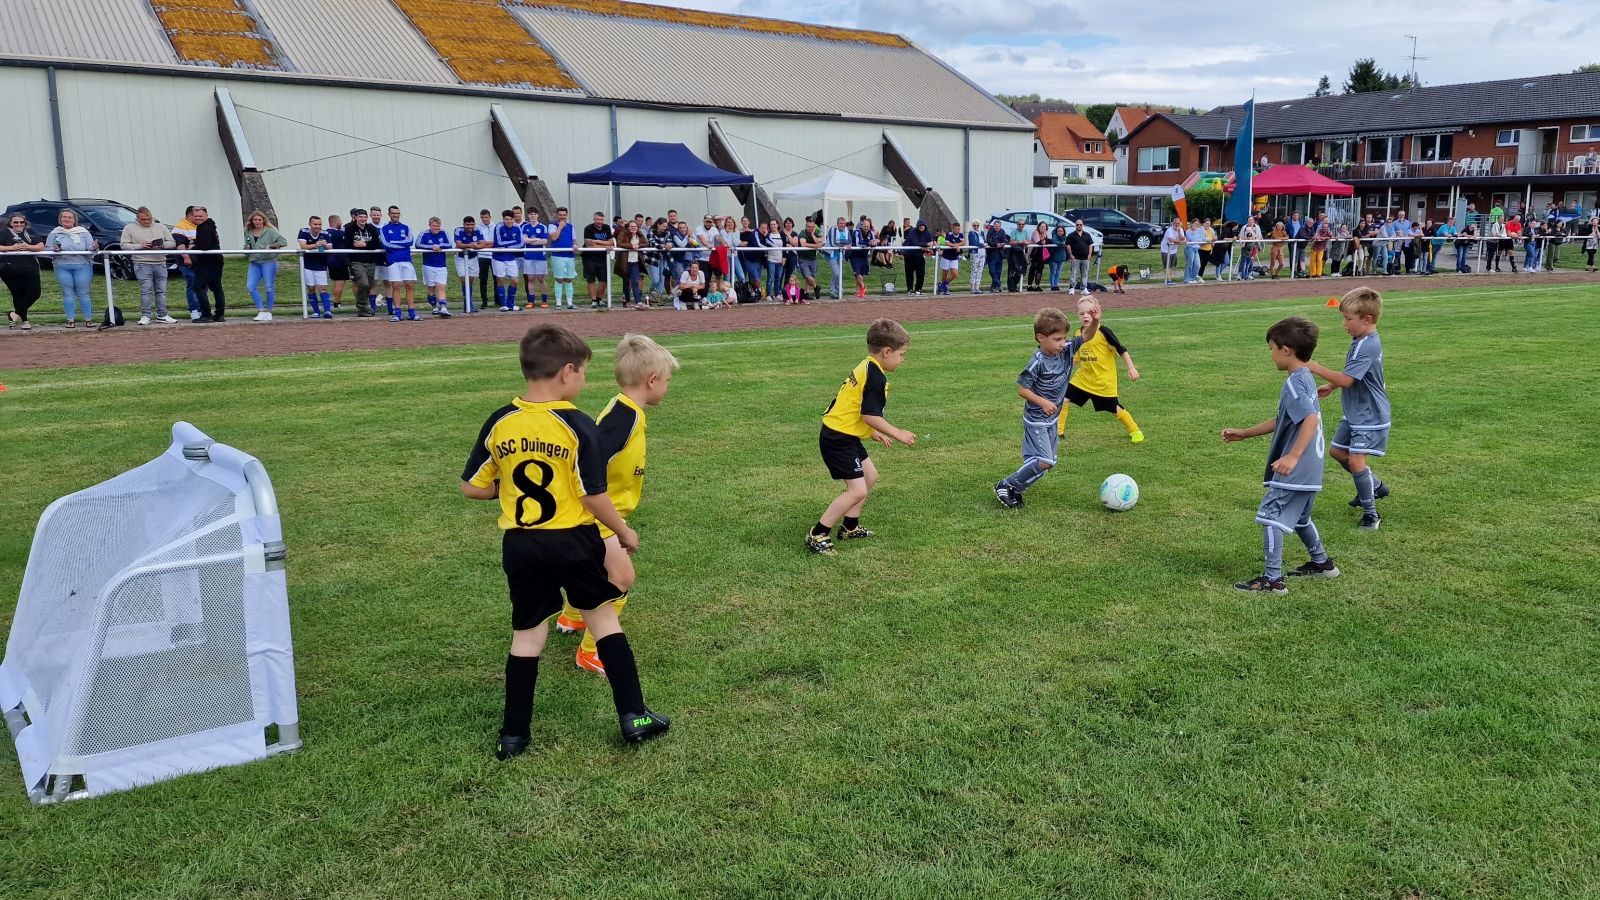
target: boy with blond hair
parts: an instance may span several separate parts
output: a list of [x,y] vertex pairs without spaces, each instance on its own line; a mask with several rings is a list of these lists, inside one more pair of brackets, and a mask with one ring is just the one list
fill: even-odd
[[[1317,343],[1318,326],[1299,316],[1283,319],[1267,330],[1266,339],[1271,357],[1278,370],[1289,373],[1281,389],[1277,416],[1245,429],[1225,428],[1220,434],[1225,443],[1268,434],[1273,435],[1263,482],[1266,489],[1254,520],[1264,528],[1265,568],[1263,575],[1233,585],[1236,590],[1247,593],[1288,594],[1283,576],[1335,578],[1341,573],[1328,555],[1311,516],[1316,494],[1322,489],[1324,441],[1316,386],[1308,365]],[[1295,533],[1309,550],[1311,560],[1286,574],[1282,567],[1284,535]]]
[[1003,506],[1013,509],[1024,506],[1023,494],[1057,464],[1059,438],[1057,425],[1077,354],[1086,343],[1099,335],[1099,305],[1090,305],[1084,314],[1084,333],[1069,339],[1070,322],[1064,311],[1047,307],[1037,312],[1033,325],[1037,348],[1017,380],[1017,393],[1025,401],[1023,409],[1022,466],[994,486],[996,497]]
[[646,708],[633,653],[612,602],[625,594],[610,581],[605,565],[607,549],[597,523],[610,530],[622,551],[637,551],[639,538],[618,512],[607,490],[607,465],[595,423],[572,403],[584,387],[591,348],[571,330],[551,323],[532,327],[521,341],[519,356],[527,390],[488,418],[470,452],[462,478],[461,493],[471,499],[499,501],[503,567],[509,587],[513,634],[505,669],[505,706],[496,755],[502,761],[524,753],[530,742],[530,723],[539,659],[548,635],[549,619],[563,608],[563,596],[585,614],[608,678],[623,739],[637,744],[666,732],[670,721]]
[[1307,363],[1311,372],[1329,383],[1318,389],[1318,397],[1325,397],[1335,389],[1341,390],[1342,414],[1329,453],[1353,477],[1357,495],[1349,504],[1362,510],[1359,529],[1377,531],[1381,522],[1375,501],[1389,495],[1389,489],[1367,465],[1367,456],[1385,456],[1391,420],[1391,409],[1384,378],[1381,341],[1375,326],[1383,308],[1380,294],[1371,288],[1359,287],[1347,293],[1339,303],[1344,327],[1353,340],[1343,370],[1336,372],[1314,362]]
[[911,341],[908,332],[894,320],[883,318],[872,322],[867,333],[868,356],[851,371],[823,415],[819,446],[825,467],[834,480],[844,482],[844,489],[805,536],[806,550],[821,555],[833,555],[836,551],[831,536],[837,524],[839,541],[869,538],[875,533],[860,526],[860,516],[879,475],[861,440],[868,437],[890,448],[897,441],[913,447],[916,434],[893,426],[883,417],[888,391],[886,374],[896,371],[903,361]]
[[[601,451],[607,462],[607,492],[619,515],[626,521],[639,506],[646,465],[646,408],[658,405],[669,390],[671,378],[680,363],[673,355],[650,338],[639,334],[626,334],[617,347],[614,362],[615,379],[622,390],[611,399],[596,420]],[[610,603],[620,617],[636,577],[631,557],[613,530],[601,522],[600,533],[605,543],[605,568],[610,581],[622,595]],[[607,674],[592,633],[587,632],[583,613],[568,601],[555,625],[561,633],[586,632],[575,659],[577,666],[603,676]]]
[[[1075,368],[1067,389],[1066,400],[1079,407],[1092,403],[1093,411],[1110,413],[1126,428],[1133,444],[1145,440],[1142,431],[1129,412],[1120,404],[1116,361],[1119,357],[1126,366],[1130,381],[1137,381],[1140,376],[1127,350],[1109,328],[1101,326],[1096,333],[1085,339],[1077,355]],[[1093,310],[1096,320],[1101,314],[1100,302],[1090,296],[1078,301],[1077,310],[1081,327],[1080,334],[1088,334],[1089,311]],[[1070,409],[1063,406],[1057,422],[1057,434],[1063,436]]]

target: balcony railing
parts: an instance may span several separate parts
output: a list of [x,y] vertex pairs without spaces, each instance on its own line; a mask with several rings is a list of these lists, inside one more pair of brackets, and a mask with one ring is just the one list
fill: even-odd
[[1536,176],[1589,174],[1600,175],[1600,151],[1592,160],[1586,152],[1572,152],[1523,155],[1514,153],[1471,157],[1439,161],[1401,161],[1358,163],[1326,163],[1314,167],[1324,175],[1339,180],[1416,178],[1456,178],[1465,179],[1504,176]]

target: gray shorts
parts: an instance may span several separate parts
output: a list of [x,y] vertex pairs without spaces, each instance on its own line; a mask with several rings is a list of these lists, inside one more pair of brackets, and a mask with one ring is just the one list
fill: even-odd
[[1058,442],[1059,438],[1055,419],[1042,422],[1033,421],[1025,418],[1023,422],[1023,432],[1021,448],[1024,462],[1038,460],[1054,466],[1057,462]]
[[1387,426],[1377,429],[1353,429],[1347,420],[1340,419],[1331,446],[1351,453],[1380,457],[1385,456],[1389,431]]
[[1263,525],[1275,527],[1286,533],[1293,533],[1296,528],[1309,522],[1312,509],[1318,492],[1310,490],[1301,491],[1272,487],[1268,487],[1258,509],[1255,521]]
[[798,259],[797,268],[802,278],[811,280],[815,280],[818,265],[817,260]]

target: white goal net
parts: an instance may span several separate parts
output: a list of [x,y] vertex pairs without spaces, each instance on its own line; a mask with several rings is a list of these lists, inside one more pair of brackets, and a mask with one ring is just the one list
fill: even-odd
[[281,526],[272,486],[260,462],[180,421],[165,454],[112,479],[55,501],[40,516],[0,671],[0,708],[14,741],[28,794],[35,803],[96,796],[186,774],[256,760],[300,747]]

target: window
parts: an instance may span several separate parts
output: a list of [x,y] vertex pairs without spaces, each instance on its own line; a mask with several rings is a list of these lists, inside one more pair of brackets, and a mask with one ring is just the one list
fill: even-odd
[[1600,124],[1571,125],[1570,138],[1571,142],[1579,142],[1600,141]]
[[1366,195],[1366,207],[1370,208],[1377,207],[1379,204],[1380,199],[1379,195],[1374,194],[1370,195]]
[[1084,141],[1084,149],[1086,153],[1097,153],[1102,152],[1103,145],[1103,141]]
[[1307,161],[1306,142],[1290,142],[1282,145],[1281,162],[1287,164],[1303,165]]
[[1357,160],[1357,148],[1358,142],[1354,140],[1333,140],[1325,142],[1324,151],[1324,162],[1331,163],[1351,163]]
[[1452,159],[1452,144],[1453,140],[1451,135],[1425,135],[1416,137],[1413,155],[1413,159],[1420,162],[1448,161]]
[[1197,148],[1199,152],[1198,157],[1198,169],[1202,171],[1206,171],[1210,169],[1211,146],[1206,145],[1202,145]]
[[1496,135],[1496,146],[1507,147],[1512,147],[1519,146],[1520,142],[1520,131],[1513,129],[1499,130]]
[[1074,165],[1068,165],[1063,168],[1062,179],[1075,179],[1079,177],[1079,167]]
[[1106,178],[1106,168],[1103,166],[1097,166],[1095,170],[1095,175],[1094,177],[1102,179]]
[[1397,161],[1401,159],[1402,140],[1388,137],[1368,138],[1367,145],[1368,163]]
[[[1597,191],[1565,191],[1564,196],[1563,208],[1565,209],[1570,202],[1576,201],[1577,208],[1587,213],[1595,210]],[[1597,130],[1597,139],[1600,139],[1600,130]]]
[[1448,208],[1449,206],[1450,195],[1447,193],[1437,194],[1435,206],[1438,208]]
[[1178,171],[1181,167],[1181,148],[1177,146],[1139,148],[1138,153],[1138,172],[1167,172]]

